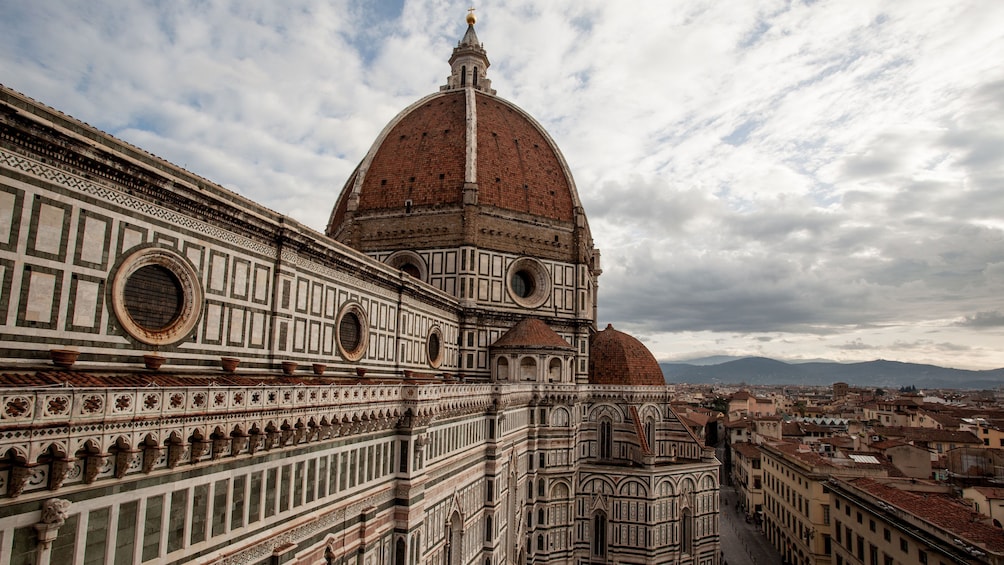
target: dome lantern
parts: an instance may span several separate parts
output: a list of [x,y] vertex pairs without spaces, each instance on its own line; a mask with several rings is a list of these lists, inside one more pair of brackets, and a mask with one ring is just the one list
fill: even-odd
[[451,68],[451,73],[447,80],[447,84],[440,87],[440,91],[445,91],[464,88],[471,88],[494,95],[496,91],[491,88],[491,82],[486,75],[487,69],[490,65],[486,52],[479,40],[474,29],[476,18],[471,7],[466,17],[467,30],[463,37],[454,49],[449,61]]

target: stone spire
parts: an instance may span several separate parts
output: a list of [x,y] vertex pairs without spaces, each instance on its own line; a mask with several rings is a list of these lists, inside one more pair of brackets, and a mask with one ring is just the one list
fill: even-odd
[[476,34],[474,27],[476,18],[471,7],[466,17],[468,27],[462,39],[454,49],[449,61],[451,68],[451,75],[447,78],[447,83],[439,89],[443,91],[465,88],[471,88],[494,95],[496,91],[491,88],[491,82],[486,75],[486,71],[490,64],[485,51]]

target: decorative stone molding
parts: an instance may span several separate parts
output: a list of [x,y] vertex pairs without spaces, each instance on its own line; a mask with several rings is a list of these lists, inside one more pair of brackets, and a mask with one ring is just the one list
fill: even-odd
[[59,528],[65,523],[71,503],[67,500],[53,498],[43,502],[41,513],[41,521],[33,526],[37,532],[38,544],[36,563],[43,564],[50,563],[52,544],[57,537]]
[[[115,389],[0,389],[0,407],[29,405],[32,410],[0,410],[0,449],[15,451],[18,463],[12,466],[1,489],[9,497],[84,483],[107,480],[187,465],[210,465],[224,457],[254,456],[265,450],[286,449],[322,441],[396,429],[404,433],[422,433],[437,420],[495,412],[502,434],[506,428],[505,413],[512,406],[548,403],[552,406],[586,401],[614,407],[627,402],[666,405],[670,392],[665,388],[628,394],[610,387],[551,383],[499,386],[487,384],[419,385],[403,383],[380,385],[287,385],[119,388]],[[678,449],[680,459],[693,459],[694,453],[680,451],[689,439],[681,426],[678,439],[672,434],[661,440],[656,462],[671,459],[671,450]]]
[[42,505],[40,525],[57,529],[63,525],[68,516],[68,512],[71,505],[71,501],[55,498],[44,501]]
[[552,287],[550,275],[545,265],[539,260],[529,257],[522,257],[512,262],[506,272],[506,279],[505,284],[510,298],[518,305],[527,308],[536,308],[544,304],[550,296]]
[[[149,245],[141,246],[118,262],[113,271],[110,293],[110,303],[118,323],[131,337],[145,344],[157,346],[170,345],[185,339],[200,321],[204,300],[204,294],[197,271],[188,259],[171,249]],[[169,322],[162,327],[150,327],[137,320],[137,312],[131,311],[127,301],[127,290],[133,277],[142,271],[157,267],[163,268],[179,290],[177,311]]]
[[[344,305],[338,313],[336,325],[336,345],[341,356],[348,361],[356,361],[362,358],[366,352],[369,335],[369,318],[362,306],[354,301]],[[351,323],[354,327],[355,335],[349,335],[347,330]]]

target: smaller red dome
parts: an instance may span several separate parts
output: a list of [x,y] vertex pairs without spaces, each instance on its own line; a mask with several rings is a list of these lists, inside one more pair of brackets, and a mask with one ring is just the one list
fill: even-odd
[[666,381],[657,361],[651,352],[637,339],[627,334],[614,329],[609,323],[606,329],[594,335],[591,340],[589,367],[589,383],[603,385],[652,386],[665,386]]

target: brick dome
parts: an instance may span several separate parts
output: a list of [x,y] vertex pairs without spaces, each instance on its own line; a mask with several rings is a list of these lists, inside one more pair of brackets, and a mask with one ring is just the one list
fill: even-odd
[[557,147],[539,124],[517,106],[496,96],[476,91],[455,90],[439,93],[422,99],[405,110],[389,124],[347,182],[329,224],[329,231],[342,223],[349,208],[357,215],[378,212],[420,211],[429,208],[445,208],[464,204],[465,189],[477,188],[477,204],[572,224],[577,204],[571,176]]
[[654,356],[639,340],[627,334],[614,329],[612,325],[608,325],[604,330],[594,335],[590,341],[589,384],[632,386],[666,386],[665,378]]
[[452,73],[439,92],[422,98],[401,112],[386,126],[343,187],[326,229],[326,235],[362,251],[372,253],[414,248],[417,235],[427,249],[468,246],[556,260],[584,262],[590,258],[593,243],[571,173],[557,145],[537,121],[513,103],[496,96],[485,73],[488,59],[471,25],[450,59]]

